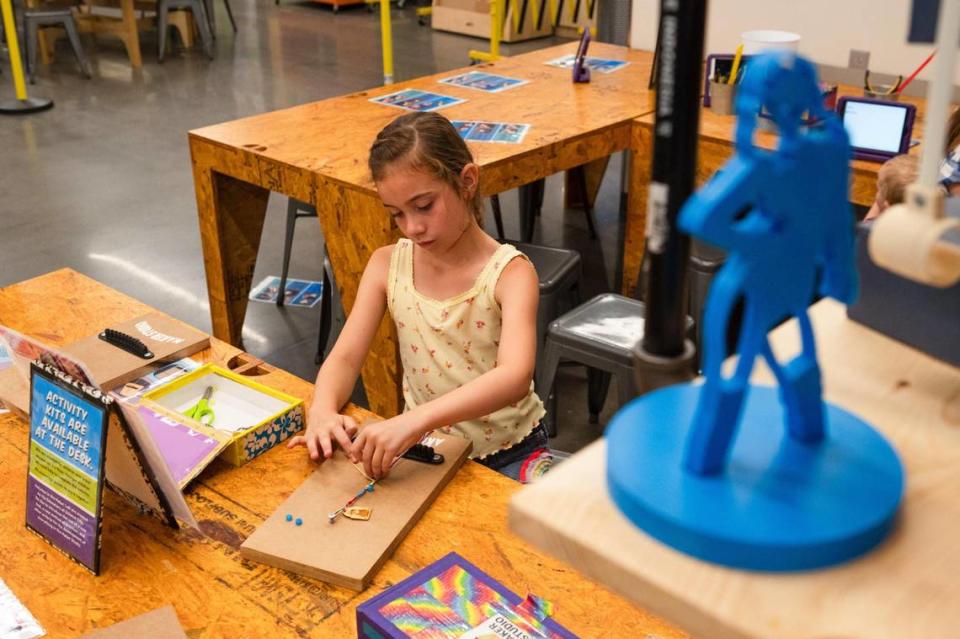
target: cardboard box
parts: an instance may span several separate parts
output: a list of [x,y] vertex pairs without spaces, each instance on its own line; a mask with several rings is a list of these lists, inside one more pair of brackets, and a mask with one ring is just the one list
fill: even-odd
[[577,637],[549,618],[551,607],[549,603],[530,595],[524,600],[456,553],[452,552],[431,565],[357,607],[357,626],[359,639],[438,639],[452,637],[464,639],[496,638],[511,639],[569,639]]
[[179,419],[191,421],[182,414],[197,403],[209,385],[214,389],[209,406],[214,412],[214,421],[209,425],[217,429],[233,431],[232,440],[219,457],[236,466],[240,466],[260,455],[303,428],[305,421],[303,401],[212,364],[208,364],[143,395],[141,403],[145,407],[177,415]]

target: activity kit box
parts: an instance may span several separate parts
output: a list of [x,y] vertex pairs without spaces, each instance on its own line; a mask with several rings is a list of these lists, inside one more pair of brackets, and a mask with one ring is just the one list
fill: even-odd
[[575,635],[549,618],[553,607],[547,602],[529,594],[525,601],[455,552],[451,553],[357,607],[357,626],[359,639],[576,639]]
[[[260,455],[304,427],[304,408],[302,400],[268,387],[236,373],[212,364],[206,364],[166,384],[144,394],[141,400],[141,406],[193,425],[199,433],[211,428],[230,433],[230,442],[219,456],[229,463],[240,466]],[[184,415],[201,400],[207,388],[212,389],[209,400],[210,418],[198,421]]]

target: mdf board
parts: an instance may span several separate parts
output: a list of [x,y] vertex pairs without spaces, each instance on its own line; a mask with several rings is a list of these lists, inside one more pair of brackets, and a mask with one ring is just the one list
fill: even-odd
[[83,363],[90,372],[94,382],[104,390],[111,390],[167,363],[186,357],[209,347],[209,336],[176,319],[159,312],[153,312],[127,321],[103,327],[114,329],[138,339],[153,353],[152,359],[144,359],[102,340],[96,335],[92,335],[66,346],[62,351]]
[[109,627],[98,629],[83,635],[77,639],[129,639],[134,637],[148,639],[186,639],[186,635],[180,624],[173,606],[168,605],[132,618]]
[[[472,447],[471,441],[452,435],[432,435],[430,445],[445,458],[443,465],[433,465],[404,460],[397,464],[387,477],[377,483],[373,492],[365,494],[355,505],[373,509],[368,521],[351,520],[341,515],[332,525],[326,516],[341,507],[369,482],[340,451],[322,464],[307,479],[240,547],[241,555],[249,559],[357,591],[365,589],[378,570],[464,462]],[[302,519],[302,525],[296,525],[296,518]],[[289,514],[294,521],[286,521]]]
[[[832,568],[806,572],[777,574],[741,571],[699,561],[654,540],[630,523],[610,500],[606,484],[606,441],[600,440],[563,463],[541,481],[520,491],[511,503],[510,526],[520,536],[698,636],[717,638],[843,638],[900,639],[956,636],[960,621],[957,580],[960,569],[960,463],[960,371],[847,319],[842,304],[823,299],[810,312],[817,335],[826,399],[866,420],[889,439],[900,456],[906,470],[906,485],[900,520],[890,538],[866,556]],[[781,358],[799,349],[795,321],[774,330],[772,344]],[[759,366],[753,380],[767,384],[773,383],[767,368]]]
[[[431,28],[484,38],[491,38],[490,0],[432,0]],[[548,36],[554,32],[550,18],[547,0],[506,0],[506,19],[503,23],[501,41],[510,43]],[[547,11],[547,15],[542,15],[542,11]]]

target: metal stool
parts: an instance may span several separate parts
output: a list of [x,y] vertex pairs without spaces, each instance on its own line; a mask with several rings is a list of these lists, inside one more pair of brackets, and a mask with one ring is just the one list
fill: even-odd
[[[545,343],[543,359],[537,373],[536,388],[549,398],[548,414],[556,414],[555,397],[553,390],[556,372],[561,360],[570,360],[590,367],[588,402],[591,423],[596,423],[603,406],[611,374],[617,377],[618,399],[621,405],[634,398],[638,393],[634,375],[632,349],[643,336],[645,320],[645,304],[637,300],[608,292],[595,297],[550,324]],[[551,435],[556,435],[556,420],[551,420],[547,428],[552,427]],[[692,320],[687,318],[687,330],[692,329]]]
[[530,259],[537,272],[539,283],[539,301],[537,321],[538,351],[538,364],[543,350],[543,346],[549,324],[563,313],[577,306],[580,302],[581,256],[578,251],[517,242],[507,241]]
[[206,56],[212,60],[214,56],[213,42],[210,23],[202,0],[157,0],[156,9],[158,29],[158,62],[163,62],[167,38],[168,22],[168,12],[173,10],[190,9],[197,27]]
[[707,293],[716,273],[725,262],[726,254],[723,250],[704,243],[692,238],[688,271],[689,313],[695,323],[694,343],[697,347],[697,356],[698,369],[701,356],[703,314],[705,309]]
[[[320,305],[320,323],[315,363],[322,364],[328,342],[335,322],[341,328],[345,322],[345,315],[341,304],[335,304],[333,297],[334,279],[331,265],[327,256],[325,243],[321,242],[321,253],[323,265],[323,289]],[[296,222],[301,218],[308,217],[317,217],[316,209],[312,205],[289,197],[288,201],[285,240],[283,252],[281,276],[278,289],[277,306],[284,306],[284,294],[289,268],[290,256]]]
[[92,77],[89,64],[79,39],[77,27],[71,8],[59,8],[55,9],[23,9],[23,23],[26,33],[27,67],[30,84],[34,84],[37,65],[37,53],[39,49],[39,28],[57,26],[63,28],[67,35],[83,76],[88,79]]
[[[545,180],[541,179],[519,187],[520,213],[520,229],[522,241],[531,243],[535,227],[536,217],[540,216],[545,190]],[[577,181],[579,190],[584,194],[584,210],[591,240],[597,238],[593,209],[587,198],[586,173],[583,165],[570,169],[571,176]],[[501,242],[505,241],[499,195],[490,196],[498,238]]]
[[[212,37],[216,40],[216,22],[214,0],[204,0],[205,8],[208,16],[210,29]],[[223,0],[229,20],[231,24],[233,32],[237,33],[238,30],[229,0]]]

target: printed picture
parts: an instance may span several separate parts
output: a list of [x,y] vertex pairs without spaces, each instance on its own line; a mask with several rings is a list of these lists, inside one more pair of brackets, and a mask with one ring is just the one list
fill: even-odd
[[[630,63],[627,61],[605,59],[586,56],[584,60],[587,67],[601,73],[610,73],[619,70]],[[575,54],[569,54],[544,63],[544,64],[561,68],[572,68],[575,60]]]
[[292,305],[312,308],[321,300],[323,292],[323,286],[322,282],[311,282],[290,302]]
[[469,141],[484,142],[491,142],[511,144],[520,144],[530,128],[529,124],[506,123],[477,121],[453,121],[452,123],[460,135],[462,139]]
[[393,106],[413,111],[433,111],[456,104],[467,102],[463,99],[434,93],[411,89],[405,90],[370,99],[371,102]]
[[528,81],[504,76],[479,72],[470,72],[438,80],[442,83],[458,86],[494,93],[506,90],[514,87],[523,85],[528,83]]

